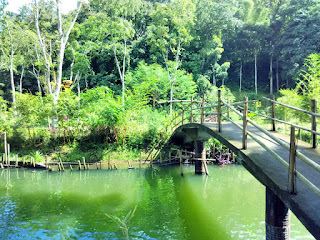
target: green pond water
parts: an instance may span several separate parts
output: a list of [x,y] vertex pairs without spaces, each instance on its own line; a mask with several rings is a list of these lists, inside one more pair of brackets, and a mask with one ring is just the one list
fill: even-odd
[[[248,172],[241,165],[230,165],[223,168],[218,166],[209,166],[210,177],[194,175],[194,166],[184,166],[185,177],[181,177],[179,167],[126,170],[101,170],[54,172],[23,170],[0,170],[0,239],[127,239],[115,220],[117,216],[121,220],[136,207],[134,215],[126,225],[129,229],[130,239],[247,239],[265,239],[265,225],[264,221],[265,203],[265,188]],[[297,219],[292,214],[291,221],[291,239],[314,239]]]

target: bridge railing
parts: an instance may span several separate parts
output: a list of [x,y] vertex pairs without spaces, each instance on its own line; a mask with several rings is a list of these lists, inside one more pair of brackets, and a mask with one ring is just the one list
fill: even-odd
[[[316,114],[316,103],[313,99],[311,102],[311,111],[308,111],[301,109],[275,101],[274,99],[264,98],[265,99],[272,103],[272,111],[271,116],[272,117],[249,110],[248,104],[258,102],[261,100],[250,100],[246,97],[244,101],[231,103],[227,101],[222,100],[221,91],[218,91],[218,97],[217,104],[206,106],[205,98],[201,101],[187,100],[183,101],[190,103],[189,110],[191,116],[187,116],[188,108],[183,106],[182,109],[173,119],[182,119],[172,127],[172,131],[177,127],[188,122],[198,122],[195,118],[196,115],[200,115],[200,124],[205,123],[207,119],[206,116],[217,116],[213,119],[208,119],[217,123],[218,127],[218,132],[222,132],[222,120],[224,119],[230,122],[242,130],[242,148],[247,149],[247,137],[249,136],[260,145],[285,167],[288,169],[288,191],[292,194],[296,193],[295,178],[297,177],[307,186],[318,195],[320,196],[320,189],[316,186],[303,174],[296,170],[296,158],[298,158],[319,172],[320,170],[320,165],[297,150],[295,135],[296,128],[310,132],[313,137],[313,148],[316,144],[316,135],[320,135],[320,133],[316,131],[316,117],[320,117],[320,114]],[[311,130],[276,118],[275,115],[275,104],[277,104],[301,112],[308,114],[312,117]],[[264,118],[271,120],[273,130],[275,131],[275,122],[283,123],[291,126],[290,139],[290,143],[285,143],[248,117],[249,112],[253,113]],[[256,135],[248,131],[248,124],[250,124],[261,132],[265,134],[285,149],[289,151],[290,155],[288,162],[271,149],[261,141],[260,141]],[[242,118],[242,126],[238,123],[234,122],[230,117],[230,111],[234,113]],[[200,104],[200,106],[195,106],[195,104]],[[225,111],[222,110],[226,107]],[[180,100],[174,102],[182,101]]]

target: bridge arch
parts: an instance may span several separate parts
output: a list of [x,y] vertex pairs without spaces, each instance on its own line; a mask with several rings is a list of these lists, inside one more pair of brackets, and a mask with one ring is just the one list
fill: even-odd
[[[222,123],[223,131],[218,133],[218,125],[215,123],[187,123],[176,128],[169,139],[168,143],[194,150],[195,142],[200,141],[204,142],[212,138],[216,139],[233,151],[236,155],[239,162],[262,184],[266,187],[266,227],[267,239],[289,239],[289,208],[294,213],[313,235],[317,238],[320,236],[320,216],[316,213],[319,212],[318,205],[315,201],[318,201],[318,196],[312,193],[313,202],[308,199],[309,206],[304,205],[306,199],[303,194],[293,195],[289,194],[287,186],[288,177],[286,168],[272,158],[270,154],[260,148],[245,150],[241,149],[242,143],[242,131],[233,126],[231,123]],[[306,188],[299,184],[300,193]],[[273,174],[276,170],[277,175]],[[275,236],[270,238],[270,236]]]

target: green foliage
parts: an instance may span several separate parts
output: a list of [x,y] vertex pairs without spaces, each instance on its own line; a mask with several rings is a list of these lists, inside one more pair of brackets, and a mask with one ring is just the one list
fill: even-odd
[[[319,97],[320,87],[320,54],[312,54],[305,60],[304,69],[300,73],[300,77],[297,81],[296,87],[292,90],[288,89],[284,89],[280,90],[282,97],[279,98],[278,101],[294,106],[309,110],[310,110],[310,103],[311,99],[316,99],[314,100],[320,101],[320,95]],[[302,122],[308,119],[308,115],[293,110],[281,107],[281,111],[288,117],[293,118],[299,118]]]

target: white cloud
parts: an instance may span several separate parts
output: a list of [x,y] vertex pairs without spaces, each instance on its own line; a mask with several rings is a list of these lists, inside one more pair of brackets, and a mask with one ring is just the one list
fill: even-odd
[[[21,7],[24,5],[29,4],[34,1],[30,0],[8,0],[8,6],[4,9],[7,11],[15,12],[18,13],[20,7]],[[63,13],[66,13],[76,8],[77,6],[77,0],[61,0],[61,8]]]

